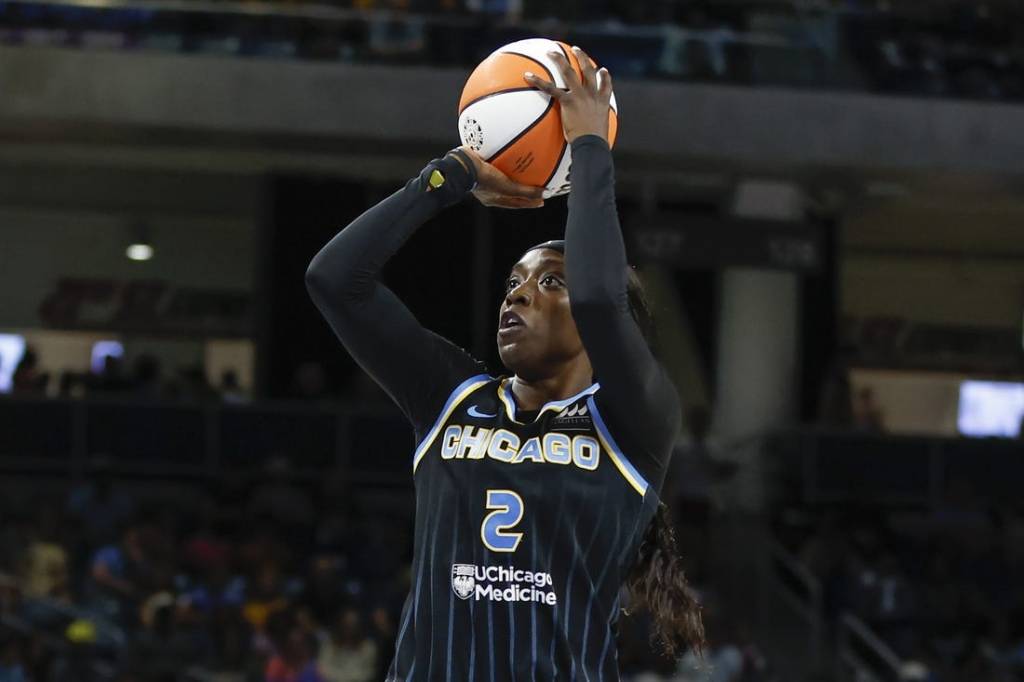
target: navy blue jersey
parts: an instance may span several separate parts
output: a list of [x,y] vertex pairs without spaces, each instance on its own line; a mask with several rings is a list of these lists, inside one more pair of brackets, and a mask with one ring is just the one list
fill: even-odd
[[490,376],[483,365],[454,344],[425,329],[378,277],[385,262],[425,220],[466,194],[476,178],[450,155],[433,161],[406,186],[353,221],[316,255],[306,275],[311,296],[351,355],[391,396],[415,428],[416,444],[411,463],[417,494],[411,589],[401,616],[388,680],[458,681],[555,680],[618,680],[615,634],[620,588],[654,512],[680,420],[679,397],[630,314],[627,298],[625,251],[615,210],[612,159],[605,140],[587,135],[573,142],[573,180],[566,231],[564,264],[571,312],[593,370],[592,384],[575,395],[552,401],[529,413],[518,411],[511,379]]
[[417,499],[413,586],[404,609],[389,680],[493,680],[618,679],[613,626],[618,616],[619,588],[657,504],[657,494],[629,461],[601,416],[601,389],[597,383],[574,397],[546,404],[532,419],[517,416],[507,380],[480,375],[469,379],[454,390],[438,419],[417,449],[413,460]]

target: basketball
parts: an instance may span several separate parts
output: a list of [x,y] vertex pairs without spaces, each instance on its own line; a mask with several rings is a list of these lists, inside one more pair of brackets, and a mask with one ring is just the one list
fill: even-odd
[[[566,194],[570,188],[571,151],[564,137],[558,103],[547,94],[528,84],[523,77],[524,72],[530,71],[564,89],[566,85],[553,61],[546,53],[550,50],[562,50],[575,72],[580,73],[580,66],[569,45],[549,39],[533,38],[510,43],[498,49],[481,62],[468,78],[460,98],[458,123],[461,142],[518,183],[545,188],[544,198]],[[612,93],[609,114],[609,145],[614,144],[617,130],[617,102]]]

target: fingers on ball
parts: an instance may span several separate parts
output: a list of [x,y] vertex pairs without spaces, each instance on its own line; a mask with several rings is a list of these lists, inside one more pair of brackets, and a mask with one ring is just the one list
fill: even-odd
[[564,53],[560,50],[549,50],[547,54],[551,58],[567,86],[572,83],[579,82],[579,77],[569,62]]

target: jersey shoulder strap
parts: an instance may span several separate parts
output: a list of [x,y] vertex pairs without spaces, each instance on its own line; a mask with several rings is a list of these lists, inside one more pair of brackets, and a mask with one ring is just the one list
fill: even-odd
[[451,392],[436,421],[418,445],[414,453],[413,468],[414,473],[424,455],[430,448],[442,427],[452,414],[469,396],[482,387],[497,380],[486,374],[479,374],[466,379]]

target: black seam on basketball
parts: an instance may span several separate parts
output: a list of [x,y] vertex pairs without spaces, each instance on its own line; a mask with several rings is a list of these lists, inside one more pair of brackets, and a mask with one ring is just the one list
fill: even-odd
[[538,124],[542,121],[553,107],[555,99],[549,98],[548,104],[543,113],[536,118],[533,122],[506,144],[489,157],[484,160],[488,162],[492,161],[513,145],[527,133],[533,129]]
[[563,145],[560,154],[549,175],[542,186],[546,188],[550,183],[558,169],[563,159],[568,148],[567,142],[563,141]]
[[554,83],[555,79],[551,71],[541,62],[535,58],[528,55],[512,51],[508,51],[501,54],[512,54],[523,58],[534,63],[544,71],[550,82]]
[[471,106],[479,102],[491,97],[503,94],[515,92],[534,91],[538,89],[531,86],[526,86],[526,87],[506,89],[483,95],[469,102],[458,111],[460,115],[466,111]]
[[[572,59],[569,53],[563,45],[559,42],[555,41],[559,48],[565,56],[570,66],[571,70],[576,71],[572,67]],[[580,68],[580,72],[579,77],[582,82],[582,66],[577,59],[577,64]],[[568,86],[568,84],[565,85]]]

